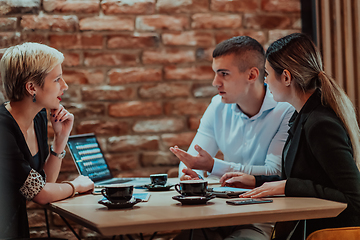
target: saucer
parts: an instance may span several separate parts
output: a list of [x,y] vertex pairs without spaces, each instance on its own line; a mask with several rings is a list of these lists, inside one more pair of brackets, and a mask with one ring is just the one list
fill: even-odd
[[167,185],[157,185],[149,184],[144,186],[150,191],[166,191],[171,190],[169,189],[175,185],[170,184],[168,185]]
[[174,196],[171,198],[180,202],[184,205],[190,205],[205,204],[210,200],[216,197],[215,196],[215,195],[208,194],[210,195],[202,196],[186,196],[180,195]]
[[131,200],[124,202],[114,203],[110,201],[107,199],[102,199],[98,201],[98,203],[104,205],[108,207],[108,209],[118,209],[127,208],[131,208],[136,204],[142,201],[141,199],[136,198],[132,198]]

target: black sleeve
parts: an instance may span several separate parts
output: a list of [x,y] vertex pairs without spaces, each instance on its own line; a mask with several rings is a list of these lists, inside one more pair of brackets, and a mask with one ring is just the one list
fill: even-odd
[[263,175],[258,175],[260,176],[255,176],[256,186],[254,187],[258,187],[260,186],[266,182],[278,181],[282,180],[280,176],[276,175],[267,176]]
[[331,185],[336,186],[333,188],[327,187],[316,183],[315,181],[296,178],[288,178],[285,189],[285,196],[315,197],[347,203],[349,208],[360,214],[360,174],[353,158],[351,144],[348,136],[343,126],[338,121],[329,119],[325,119],[316,121],[304,126],[306,139],[311,150],[316,159],[331,180]]
[[25,158],[24,154],[22,151],[26,146],[21,145],[21,135],[16,134],[19,130],[16,129],[16,126],[11,125],[7,125],[1,122],[0,127],[0,147],[1,165],[1,169],[2,179],[7,179],[7,182],[11,182],[11,183],[16,189],[20,189],[29,174],[31,170],[30,164]]

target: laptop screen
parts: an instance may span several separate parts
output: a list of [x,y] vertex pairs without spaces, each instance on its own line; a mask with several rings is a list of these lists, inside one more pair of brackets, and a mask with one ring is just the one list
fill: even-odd
[[89,134],[75,135],[69,136],[68,140],[67,145],[78,170],[81,175],[88,176],[91,180],[95,182],[112,178],[112,174],[111,173],[108,165],[104,157],[103,153],[97,140],[95,134],[91,133]]

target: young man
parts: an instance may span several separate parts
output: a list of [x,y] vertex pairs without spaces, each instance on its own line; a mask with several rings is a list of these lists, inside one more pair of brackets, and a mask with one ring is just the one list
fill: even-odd
[[[183,151],[176,146],[169,149],[181,160],[179,167],[179,174],[181,180],[196,179],[206,170],[210,175],[221,176],[227,172],[237,171],[255,175],[280,175],[281,167],[281,153],[287,136],[288,122],[294,111],[293,107],[287,103],[278,103],[274,100],[269,88],[264,84],[265,72],[265,54],[262,46],[256,40],[246,36],[239,36],[224,41],[217,45],[213,53],[213,62],[212,67],[215,73],[213,84],[218,90],[219,94],[214,97],[202,118],[196,135],[188,151]],[[235,226],[227,233],[236,239],[269,239],[272,227],[268,224],[255,224],[247,226]],[[220,149],[224,155],[224,161],[213,158]],[[203,170],[196,172],[191,169]],[[225,233],[221,238],[227,237]]]

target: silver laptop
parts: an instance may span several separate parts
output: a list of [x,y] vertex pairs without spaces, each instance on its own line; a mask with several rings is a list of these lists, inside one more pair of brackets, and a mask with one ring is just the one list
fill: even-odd
[[125,183],[134,185],[136,187],[141,187],[145,185],[150,183],[150,178],[114,178],[111,172],[100,146],[94,133],[90,133],[88,134],[74,135],[70,136],[68,140],[67,145],[75,164],[78,171],[81,175],[87,176],[95,183],[95,187],[103,187],[110,184],[114,184]]

